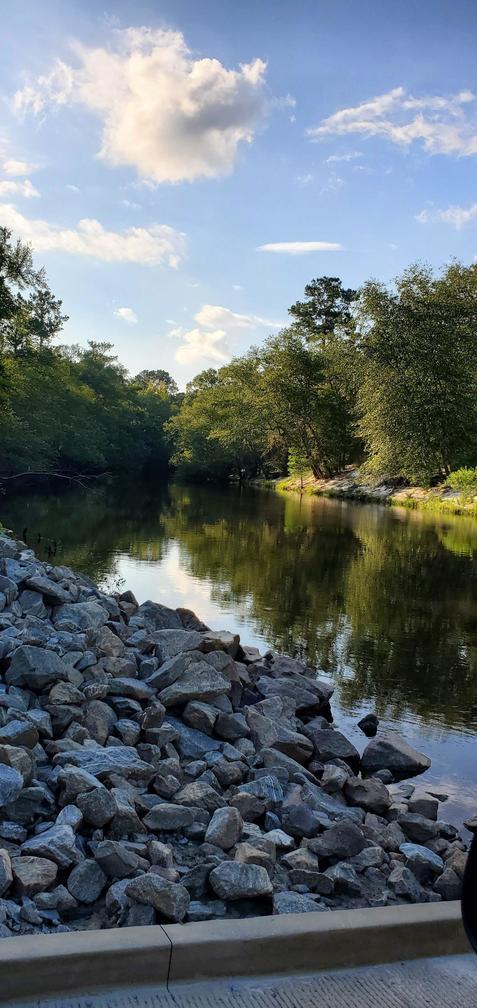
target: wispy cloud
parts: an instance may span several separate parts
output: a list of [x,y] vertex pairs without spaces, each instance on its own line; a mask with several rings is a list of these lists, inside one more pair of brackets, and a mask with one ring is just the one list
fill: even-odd
[[431,223],[446,223],[452,225],[457,229],[460,229],[470,222],[477,218],[477,202],[467,207],[462,207],[458,205],[452,205],[445,209],[429,209],[423,210],[415,216],[417,221],[424,224]]
[[415,98],[401,86],[355,106],[342,109],[325,119],[317,126],[307,129],[308,136],[315,142],[334,136],[359,134],[366,137],[381,136],[402,147],[408,147],[415,141],[420,142],[426,151],[432,154],[441,154],[465,156],[477,154],[477,115],[476,98],[472,92],[465,90],[450,96],[433,95]]
[[80,192],[80,188],[77,185],[73,184],[67,184],[66,187],[69,190],[75,193],[79,193]]
[[0,196],[14,196],[18,195],[27,199],[40,196],[39,191],[34,187],[29,179],[25,179],[21,181],[9,180],[0,180]]
[[50,106],[84,105],[98,116],[102,124],[101,158],[115,165],[133,165],[140,177],[157,183],[186,181],[228,174],[233,168],[240,143],[250,143],[272,104],[265,87],[266,63],[259,58],[229,70],[216,58],[195,58],[180,32],[166,29],[133,28],[114,32],[112,46],[91,48],[74,43],[76,66],[57,60],[52,69],[17,92],[12,103],[18,113],[42,113]]
[[279,328],[281,323],[270,320],[259,316],[242,314],[236,313],[225,307],[214,305],[204,304],[194,317],[199,325],[214,328],[223,328],[229,330],[233,329],[252,328],[258,326],[262,326],[274,328]]
[[130,324],[138,324],[138,318],[136,314],[132,308],[128,307],[121,307],[114,310],[113,314],[118,318]]
[[276,253],[280,253],[290,255],[298,255],[309,254],[314,252],[335,251],[339,251],[343,250],[342,244],[323,241],[289,241],[285,242],[268,243],[258,246],[257,251]]
[[3,162],[2,167],[5,174],[12,176],[25,176],[33,173],[38,167],[36,164],[30,163],[12,158],[8,158]]
[[133,262],[152,266],[163,264],[173,267],[178,266],[184,254],[185,248],[185,236],[167,225],[155,224],[147,228],[130,228],[123,232],[108,231],[95,219],[83,219],[73,228],[63,228],[42,219],[31,219],[26,217],[12,204],[2,203],[0,207],[0,221],[26,242],[31,243],[36,251],[60,251],[65,253],[89,256],[107,262]]
[[325,159],[325,163],[332,164],[330,163],[345,162],[350,162],[359,158],[363,157],[362,152],[356,151],[340,154],[333,154]]

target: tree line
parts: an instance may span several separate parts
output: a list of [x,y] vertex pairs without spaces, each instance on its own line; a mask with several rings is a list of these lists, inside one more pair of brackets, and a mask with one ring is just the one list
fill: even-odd
[[318,478],[331,477],[350,464],[359,464],[367,477],[428,483],[445,479],[456,469],[477,465],[477,266],[452,262],[436,276],[428,265],[412,264],[390,287],[371,279],[358,290],[346,288],[338,277],[320,277],[306,286],[303,299],[289,307],[290,325],[225,366],[200,372],[181,394],[167,370],[147,370],[131,378],[117,360],[109,343],[91,341],[86,348],[54,345],[66,321],[61,302],[51,293],[43,271],[34,270],[31,250],[0,227],[0,472],[4,477],[31,470],[98,473],[173,467],[181,477],[200,481],[243,480],[310,471]]

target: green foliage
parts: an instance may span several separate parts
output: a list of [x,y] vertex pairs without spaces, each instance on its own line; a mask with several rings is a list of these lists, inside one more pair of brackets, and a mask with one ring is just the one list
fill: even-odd
[[360,298],[360,318],[364,333],[360,345],[363,356],[363,378],[359,392],[360,432],[364,440],[368,457],[366,467],[369,473],[390,477],[403,477],[413,482],[429,483],[433,478],[445,478],[452,469],[475,460],[477,425],[477,266],[466,267],[455,263],[445,269],[441,276],[434,277],[428,267],[412,266],[397,280],[393,292],[374,281],[364,285]]
[[13,241],[7,229],[0,229],[0,472],[4,477],[30,471],[91,473],[167,466],[169,451],[163,429],[176,407],[173,398],[177,388],[167,372],[155,372],[161,379],[130,380],[114,355],[110,344],[91,341],[86,348],[50,346],[66,321],[61,302],[49,291],[43,271],[34,271],[29,248]]
[[463,467],[450,473],[445,483],[452,489],[460,493],[464,499],[474,498],[477,494],[477,467]]

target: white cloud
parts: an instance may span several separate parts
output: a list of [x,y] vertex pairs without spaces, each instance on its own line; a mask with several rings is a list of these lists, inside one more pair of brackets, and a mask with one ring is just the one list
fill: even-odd
[[178,327],[171,331],[168,335],[181,340],[181,344],[176,351],[175,358],[180,363],[189,364],[200,360],[223,364],[230,359],[228,340],[237,330],[261,327],[269,327],[278,328],[281,323],[271,321],[260,316],[239,314],[223,306],[204,304],[194,316],[194,320],[198,326],[186,332],[182,327]]
[[5,173],[14,176],[25,176],[34,172],[38,166],[24,161],[10,158],[4,161],[2,166]]
[[125,198],[121,201],[123,206],[131,210],[136,210],[141,209],[141,207],[139,203],[130,200]]
[[80,192],[80,188],[74,184],[67,184],[66,187],[69,190],[75,193],[79,193]]
[[342,244],[323,241],[293,241],[291,242],[285,242],[269,243],[261,245],[256,249],[259,251],[278,253],[282,253],[290,255],[297,255],[308,254],[313,252],[330,251],[339,251],[343,249]]
[[182,341],[175,354],[175,359],[181,364],[190,364],[200,361],[209,361],[214,363],[225,364],[230,358],[230,353],[227,344],[227,333],[223,330],[213,330],[207,331],[195,328],[188,331],[178,330],[173,330],[169,335],[177,337]]
[[18,195],[28,199],[34,197],[39,197],[40,195],[39,191],[34,187],[29,179],[26,179],[21,181],[5,180],[0,180],[0,196],[5,196]]
[[314,175],[311,173],[306,173],[308,174],[299,175],[297,178],[298,183],[303,186],[309,185],[314,179]]
[[134,310],[129,307],[121,307],[114,310],[113,314],[120,319],[130,324],[134,324],[138,323],[138,318]]
[[271,104],[265,85],[266,64],[259,58],[234,70],[227,69],[217,58],[195,58],[180,31],[140,28],[115,31],[116,47],[107,48],[89,48],[76,43],[73,48],[77,59],[76,67],[57,60],[51,71],[16,93],[13,103],[18,114],[30,110],[37,114],[49,106],[81,104],[97,114],[102,124],[101,158],[115,165],[131,165],[136,168],[140,177],[157,183],[189,181],[202,177],[216,177],[232,171],[240,143],[252,141]]
[[359,158],[364,157],[362,153],[358,151],[355,151],[342,154],[334,154],[325,159],[325,163],[349,162]]
[[331,136],[359,134],[366,136],[381,136],[402,147],[408,147],[415,141],[419,141],[427,152],[468,156],[477,154],[477,113],[476,98],[472,92],[465,91],[449,96],[426,96],[414,99],[403,87],[397,87],[388,92],[356,106],[342,109],[325,119],[317,126],[306,131],[312,140],[318,141]]
[[416,220],[421,223],[447,223],[453,225],[456,229],[460,229],[468,223],[477,217],[477,202],[466,208],[458,205],[453,205],[445,209],[440,209],[424,210],[416,215]]
[[241,285],[239,284],[233,284],[232,286],[235,291],[240,291],[243,289]]
[[131,262],[152,265],[166,264],[173,268],[178,266],[184,253],[185,243],[184,235],[166,225],[155,224],[147,228],[129,228],[122,233],[105,230],[98,220],[85,218],[79,221],[75,228],[63,228],[41,219],[30,219],[21,214],[13,204],[0,204],[0,222],[11,229],[15,234],[33,246],[36,251],[45,251],[56,250],[71,254],[87,255],[108,262]]
[[205,304],[194,316],[195,321],[201,326],[209,328],[217,328],[229,331],[234,329],[251,328],[258,326],[269,326],[277,329],[281,323],[276,322],[254,315],[248,315],[236,313],[227,308],[220,306]]

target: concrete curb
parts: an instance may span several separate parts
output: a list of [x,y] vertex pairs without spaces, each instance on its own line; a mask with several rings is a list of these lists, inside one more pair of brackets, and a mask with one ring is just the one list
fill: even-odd
[[107,930],[26,936],[0,939],[0,1001],[19,1001],[79,992],[87,993],[103,988],[127,987],[139,984],[167,987],[171,950],[170,941],[160,926]]
[[240,920],[215,921],[199,924],[163,926],[172,946],[169,984],[231,976],[246,976],[287,973],[307,973],[403,960],[469,952],[469,945],[462,926],[459,902],[433,904],[405,905],[382,908],[296,914]]
[[304,973],[467,952],[469,947],[461,922],[459,902],[336,911],[189,924],[129,928],[101,931],[18,937],[0,940],[0,1001],[18,1001],[78,992],[85,994],[102,989],[153,985],[156,989],[181,983],[232,977]]

